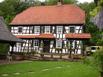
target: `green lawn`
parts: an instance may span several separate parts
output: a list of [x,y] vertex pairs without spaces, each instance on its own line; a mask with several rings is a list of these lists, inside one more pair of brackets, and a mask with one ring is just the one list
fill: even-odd
[[[7,77],[99,77],[99,75],[97,71],[92,67],[88,65],[80,63],[81,62],[65,62],[59,61],[61,62],[44,61],[35,61],[31,62],[24,62],[15,64],[1,65],[0,66],[0,77],[3,77],[2,75],[4,74],[8,74],[9,75],[4,77]],[[14,73],[19,73],[19,75],[17,74]]]

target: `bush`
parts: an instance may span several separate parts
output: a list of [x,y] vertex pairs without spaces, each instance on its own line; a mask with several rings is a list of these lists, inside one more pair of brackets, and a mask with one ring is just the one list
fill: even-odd
[[96,51],[93,56],[94,56],[95,63],[99,68],[99,70],[103,72],[103,49],[99,49],[101,50]]
[[6,55],[9,50],[9,44],[6,44],[0,43],[0,54],[3,54],[4,55],[5,53]]
[[101,77],[103,77],[103,48],[97,51],[96,52],[95,54],[94,52],[94,56],[95,64],[96,64],[101,75]]
[[88,57],[83,58],[83,63],[89,65],[93,66],[94,64],[94,58],[92,56],[88,56]]

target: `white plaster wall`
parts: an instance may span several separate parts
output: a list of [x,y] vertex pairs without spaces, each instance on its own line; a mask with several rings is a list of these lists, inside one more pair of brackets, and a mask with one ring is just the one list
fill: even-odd
[[[29,34],[29,27],[23,27],[23,33],[25,33],[26,32],[27,34],[21,34],[20,32],[19,34],[14,34],[14,35],[39,35],[40,33],[37,33],[37,34]],[[65,34],[54,34],[55,37],[57,38],[62,38],[63,37],[65,39]],[[11,32],[13,32],[13,33],[16,32],[17,33],[18,32],[18,27],[11,27]],[[78,33],[78,30],[77,29],[80,29],[80,28],[83,29],[81,26],[74,26],[75,27],[75,33]],[[18,44],[17,47],[14,47],[14,51],[18,50],[17,51],[20,51],[20,46]],[[66,33],[70,33],[69,27],[72,27],[72,26],[67,26],[65,28],[66,29]],[[63,49],[63,53],[66,53],[69,52],[67,50],[66,51]],[[81,53],[81,50],[80,49],[78,50],[78,54],[80,54]],[[36,47],[34,47],[34,51],[35,49],[38,49],[38,52],[39,52],[39,48]],[[73,49],[75,45],[75,42],[73,42]],[[28,44],[26,44],[26,49],[28,49]],[[82,33],[82,30],[81,29],[79,33]],[[55,49],[53,49],[53,52],[55,53]],[[49,46],[52,48],[52,45]],[[11,47],[10,47],[10,51],[11,51]],[[55,29],[55,27],[52,28]],[[79,43],[79,41],[76,42]],[[81,48],[81,46],[78,47]],[[21,48],[23,50],[23,47]],[[31,33],[32,31],[30,32]],[[50,49],[51,52],[51,49]],[[14,29],[14,30],[13,29]],[[16,29],[16,30],[15,29]],[[15,30],[15,31],[14,30]],[[24,45],[23,45],[24,46]],[[26,51],[26,50],[25,51]]]
[[[82,26],[66,26],[65,29],[66,29],[66,33],[70,33],[70,27],[74,27],[75,29],[75,33],[78,33],[79,30],[80,29],[82,29]],[[82,30],[80,30],[79,34],[80,33],[82,33]]]

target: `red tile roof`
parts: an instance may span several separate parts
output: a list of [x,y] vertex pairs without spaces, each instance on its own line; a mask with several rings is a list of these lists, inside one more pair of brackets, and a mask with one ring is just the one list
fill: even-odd
[[39,35],[14,35],[18,38],[35,38]]
[[82,9],[77,6],[73,4],[68,4],[70,5],[63,5],[47,6],[41,6],[31,7],[26,10],[25,10],[19,14],[17,15],[16,16],[12,21],[10,24],[13,25],[34,25],[32,24],[36,25],[39,24],[37,25],[42,24],[84,24],[85,22],[85,13]]
[[53,34],[41,34],[35,38],[42,38],[49,39],[47,38],[51,39],[54,39],[55,38]]
[[39,35],[14,35],[18,38],[47,38],[51,39],[55,38],[53,34],[41,34]]
[[75,33],[68,33],[70,34],[66,34],[65,37],[69,39],[90,39],[91,37],[92,36],[88,33],[83,33],[79,34]]

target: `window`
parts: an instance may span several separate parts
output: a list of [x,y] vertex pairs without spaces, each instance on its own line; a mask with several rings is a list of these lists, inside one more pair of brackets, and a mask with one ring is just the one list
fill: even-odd
[[70,33],[74,33],[75,31],[75,27],[70,27]]
[[22,33],[22,27],[18,27],[18,32],[21,33]]
[[35,34],[39,34],[40,32],[40,26],[35,26],[34,28],[34,32]]
[[63,32],[63,26],[57,26],[57,34],[62,34]]
[[39,40],[34,40],[34,46],[39,46]]
[[50,26],[45,26],[45,33],[50,33]]
[[96,47],[91,47],[91,50],[96,50]]
[[60,39],[58,40],[56,40],[56,48],[62,48],[62,40]]

